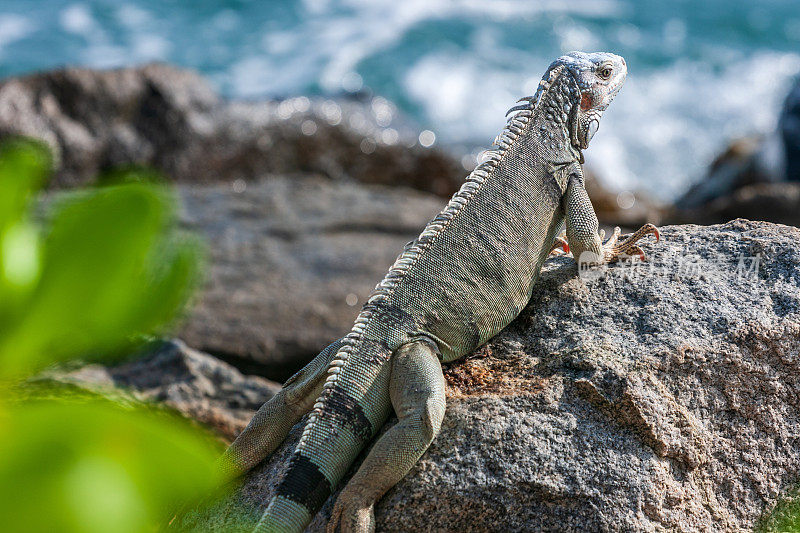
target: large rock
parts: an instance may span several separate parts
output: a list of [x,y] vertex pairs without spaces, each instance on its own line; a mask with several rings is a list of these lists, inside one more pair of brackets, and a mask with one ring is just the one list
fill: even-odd
[[193,73],[163,65],[149,65],[145,67],[104,71],[70,68],[3,80],[0,84],[0,137],[10,135],[26,135],[44,140],[53,150],[56,160],[56,174],[51,184],[55,186],[66,186],[90,182],[97,178],[97,173],[115,166],[140,164],[153,165],[176,179],[209,180],[209,175],[191,175],[200,165],[193,158],[203,154],[196,149],[198,142],[215,135],[214,110],[221,106],[221,101],[202,78]]
[[319,177],[274,177],[257,183],[241,184],[235,193],[229,185],[179,188],[183,208],[182,224],[207,239],[210,261],[206,286],[180,335],[189,345],[217,354],[262,363],[261,371],[272,377],[287,377],[329,343],[347,333],[366,298],[407,242],[417,236],[422,226],[440,210],[443,201],[434,196],[407,189],[334,182]]
[[183,414],[208,426],[224,439],[231,441],[243,429],[257,409],[280,389],[280,384],[255,376],[246,376],[231,366],[211,356],[188,347],[179,340],[163,342],[149,350],[139,358],[117,366],[87,365],[73,372],[47,375],[44,379],[91,389],[100,392],[113,393],[114,389],[123,389],[139,400],[161,402]]
[[[688,221],[700,223],[716,222],[721,220],[724,211],[725,220],[740,217],[786,223],[782,201],[775,195],[775,210],[769,200],[769,193],[765,194],[766,185],[787,181],[794,182],[800,180],[800,79],[788,94],[781,111],[777,130],[764,135],[745,137],[732,140],[710,165],[706,174],[675,201],[675,212],[665,216],[671,222],[680,223]],[[752,209],[756,204],[746,199],[755,195],[759,197],[758,202],[765,208],[754,213]]]
[[255,179],[267,173],[298,172],[318,172],[331,178],[409,186],[448,196],[463,178],[464,168],[455,160],[438,149],[419,146],[416,129],[408,125],[394,105],[380,97],[366,97],[361,101],[298,97],[278,102],[232,103],[221,100],[200,75],[158,63],[147,66],[104,71],[69,68],[0,81],[0,136],[26,135],[42,139],[51,146],[56,156],[57,172],[51,185],[58,187],[95,181],[97,173],[120,165],[151,165],[175,181],[198,183]]
[[782,171],[776,169],[774,164],[769,164],[768,147],[776,141],[775,136],[763,137],[748,137],[734,140],[712,161],[705,176],[691,187],[675,201],[676,208],[689,210],[703,207],[717,199],[727,197],[739,188],[758,183],[782,181]]
[[[635,267],[620,265],[579,278],[568,259],[550,260],[526,311],[507,329],[474,354],[447,367],[448,407],[441,433],[416,466],[377,506],[378,531],[739,531],[751,529],[800,474],[800,230],[772,224],[738,220],[718,227],[664,227],[662,243],[647,246],[650,262]],[[263,508],[298,436],[299,425],[273,458],[255,469],[238,492],[209,512],[185,516],[182,528],[212,532],[228,526],[251,524]],[[331,498],[309,529],[321,532],[331,507]],[[755,270],[747,257],[761,257]]]
[[709,224],[725,222],[738,217],[794,225],[798,224],[795,203],[797,184],[784,181],[784,164],[779,160],[782,152],[777,135],[770,135],[763,138],[749,138],[736,140],[712,163],[705,178],[693,186],[681,197],[676,200],[673,208],[666,211],[663,220],[677,224],[686,223]]

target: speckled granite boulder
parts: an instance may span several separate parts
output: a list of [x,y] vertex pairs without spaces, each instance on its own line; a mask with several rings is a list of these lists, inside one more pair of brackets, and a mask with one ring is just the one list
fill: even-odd
[[[378,531],[739,531],[751,529],[800,476],[800,230],[772,224],[739,220],[716,227],[680,226],[663,228],[663,242],[647,246],[651,261],[636,268],[620,265],[582,277],[565,257],[549,262],[527,310],[507,329],[474,354],[446,368],[449,387],[448,407],[442,431],[417,465],[377,506]],[[298,435],[297,427],[283,447],[248,476],[240,490],[212,510],[183,517],[181,528],[206,531],[249,523],[265,505]],[[331,498],[309,529],[322,531],[331,506]],[[755,270],[748,257],[761,257]]]
[[120,390],[141,401],[162,403],[186,416],[207,426],[223,439],[230,442],[246,426],[256,409],[280,390],[281,385],[258,376],[244,375],[232,366],[214,357],[191,348],[178,340],[159,342],[133,361],[115,366],[89,365],[68,373],[60,372],[44,375],[41,380],[52,380],[65,385],[72,385],[100,392],[115,393]]

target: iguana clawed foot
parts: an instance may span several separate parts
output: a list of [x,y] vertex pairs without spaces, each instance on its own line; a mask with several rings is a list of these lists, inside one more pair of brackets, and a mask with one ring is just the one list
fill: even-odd
[[[622,235],[619,227],[615,228],[613,234],[602,245],[602,258],[598,257],[592,260],[581,259],[585,263],[590,264],[611,263],[630,257],[637,257],[642,261],[646,260],[645,253],[636,243],[644,237],[651,234],[656,237],[656,243],[660,238],[660,233],[655,225],[647,223],[634,233]],[[550,257],[565,256],[571,256],[569,243],[563,234],[556,238],[550,252]],[[600,229],[599,234],[601,241],[605,238],[605,231]]]
[[[660,238],[660,233],[656,226],[648,223],[644,225],[635,232],[631,234],[622,235],[619,227],[616,227],[612,235],[603,245],[603,255],[602,262],[607,263],[611,263],[629,257],[639,257],[640,260],[645,261],[646,257],[644,252],[636,243],[644,237],[651,234],[655,236],[657,243]],[[601,240],[605,233],[601,231]]]
[[561,236],[556,237],[553,245],[550,252],[550,257],[555,257],[569,254],[570,252],[569,244],[564,234]]
[[327,533],[370,533],[375,532],[374,504],[369,504],[363,501],[358,494],[353,494],[353,491],[348,491],[347,485],[336,501],[332,514],[327,526]]

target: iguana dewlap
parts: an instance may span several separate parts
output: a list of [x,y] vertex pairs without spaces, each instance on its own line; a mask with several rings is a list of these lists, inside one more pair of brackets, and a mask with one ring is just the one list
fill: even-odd
[[[484,161],[469,176],[444,209],[401,254],[362,309],[351,332],[328,347],[286,383],[281,391],[261,408],[226,453],[233,474],[247,471],[274,451],[304,414],[311,412],[288,469],[256,529],[265,532],[299,532],[305,528],[359,454],[395,409],[399,422],[380,437],[337,500],[328,528],[346,532],[374,530],[373,506],[378,499],[407,473],[437,435],[445,410],[445,386],[441,365],[471,352],[509,324],[526,307],[541,268],[552,249],[560,247],[587,263],[612,262],[622,255],[644,255],[635,242],[647,233],[659,234],[650,224],[620,242],[618,230],[604,245],[598,232],[598,221],[583,184],[582,153],[597,130],[602,114],[623,85],[627,73],[624,59],[614,54],[572,52],[557,59],[547,70],[534,96],[508,111],[513,114]],[[566,240],[556,238],[557,231],[566,221]]]

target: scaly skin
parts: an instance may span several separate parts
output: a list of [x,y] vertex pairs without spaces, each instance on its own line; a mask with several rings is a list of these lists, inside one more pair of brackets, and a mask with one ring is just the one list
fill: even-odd
[[566,220],[566,240],[560,245],[581,260],[596,263],[615,261],[621,254],[642,252],[634,242],[657,229],[648,225],[620,244],[617,234],[604,246],[598,233],[598,222],[583,184],[582,154],[599,124],[600,117],[625,81],[625,60],[612,54],[574,52],[557,59],[546,72],[536,94],[509,111],[514,113],[482,165],[475,169],[441,213],[428,224],[420,236],[406,247],[362,310],[350,334],[331,345],[284,385],[284,389],[261,408],[225,455],[233,476],[247,470],[271,453],[305,412],[311,412],[286,474],[257,527],[260,532],[299,532],[305,528],[364,446],[370,441],[394,408],[400,422],[379,439],[337,500],[328,528],[330,532],[374,531],[374,503],[406,474],[437,434],[446,408],[441,363],[457,359],[474,350],[509,324],[527,305],[542,265],[552,250],[557,231]]

